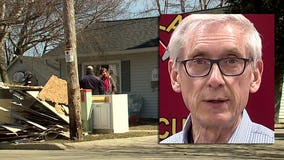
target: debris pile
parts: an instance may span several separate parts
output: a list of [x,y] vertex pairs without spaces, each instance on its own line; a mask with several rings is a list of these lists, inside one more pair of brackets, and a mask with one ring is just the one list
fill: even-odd
[[27,86],[7,84],[0,84],[0,142],[6,141],[11,142],[24,142],[44,140],[48,140],[58,138],[69,138],[69,130],[68,132],[69,124],[69,111],[67,105],[68,105],[67,90],[67,82],[54,76],[52,76],[44,87],[40,86]]

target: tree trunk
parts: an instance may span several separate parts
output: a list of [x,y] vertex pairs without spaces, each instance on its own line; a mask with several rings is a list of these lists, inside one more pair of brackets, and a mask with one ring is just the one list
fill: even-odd
[[224,1],[225,0],[220,0],[220,7],[223,7]]
[[0,68],[1,80],[5,83],[9,83],[9,80],[7,70],[6,62],[5,58],[4,45],[3,41],[1,41],[0,46]]
[[[8,33],[6,30],[4,25],[2,26],[0,26],[0,68],[1,80],[5,83],[9,83],[9,78],[8,78],[6,62],[4,49],[4,45],[6,37]],[[3,1],[1,2],[0,3],[0,20],[3,20],[5,16],[5,2]]]
[[164,9],[164,14],[167,14],[168,8],[169,7],[168,4],[168,0],[165,0]]
[[203,0],[199,0],[200,11],[201,10],[203,10],[203,2],[202,4]]
[[181,10],[182,13],[185,13],[185,0],[180,0]]
[[78,76],[77,61],[76,38],[75,26],[74,9],[74,1],[72,0],[64,0],[64,28],[66,48],[65,49],[65,55],[67,66],[67,78],[68,92],[69,114],[69,122],[70,134],[70,138],[74,140],[79,140],[79,141],[83,140],[82,128],[81,115],[81,105],[80,94]]
[[163,14],[162,13],[160,4],[159,0],[156,0],[156,4],[158,8],[159,15]]

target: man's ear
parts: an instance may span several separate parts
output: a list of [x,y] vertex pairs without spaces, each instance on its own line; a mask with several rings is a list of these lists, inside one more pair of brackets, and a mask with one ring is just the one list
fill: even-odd
[[261,81],[263,70],[263,62],[262,60],[258,60],[254,69],[252,73],[252,77],[250,87],[250,93],[254,93],[258,91],[259,87],[260,87]]
[[180,81],[179,72],[175,69],[174,68],[174,63],[172,59],[171,58],[168,62],[168,70],[170,77],[171,84],[172,88],[175,92],[180,93],[181,91]]

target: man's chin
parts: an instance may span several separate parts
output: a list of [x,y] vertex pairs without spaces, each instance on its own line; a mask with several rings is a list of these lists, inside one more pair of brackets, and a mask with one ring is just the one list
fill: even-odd
[[205,118],[201,118],[202,120],[202,124],[205,125],[212,126],[216,126],[218,127],[223,126],[231,122],[231,118],[232,120],[231,116],[230,116],[226,114],[216,114],[218,115],[214,114],[216,115],[208,115],[207,118],[203,119]]

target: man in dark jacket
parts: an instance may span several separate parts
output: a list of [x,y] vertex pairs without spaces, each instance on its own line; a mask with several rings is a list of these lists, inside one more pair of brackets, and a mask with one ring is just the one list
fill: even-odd
[[100,79],[100,78],[94,75],[93,68],[92,66],[88,66],[86,69],[86,74],[80,81],[80,88],[87,89],[92,89],[92,93],[93,95],[104,94],[104,87],[103,83]]

